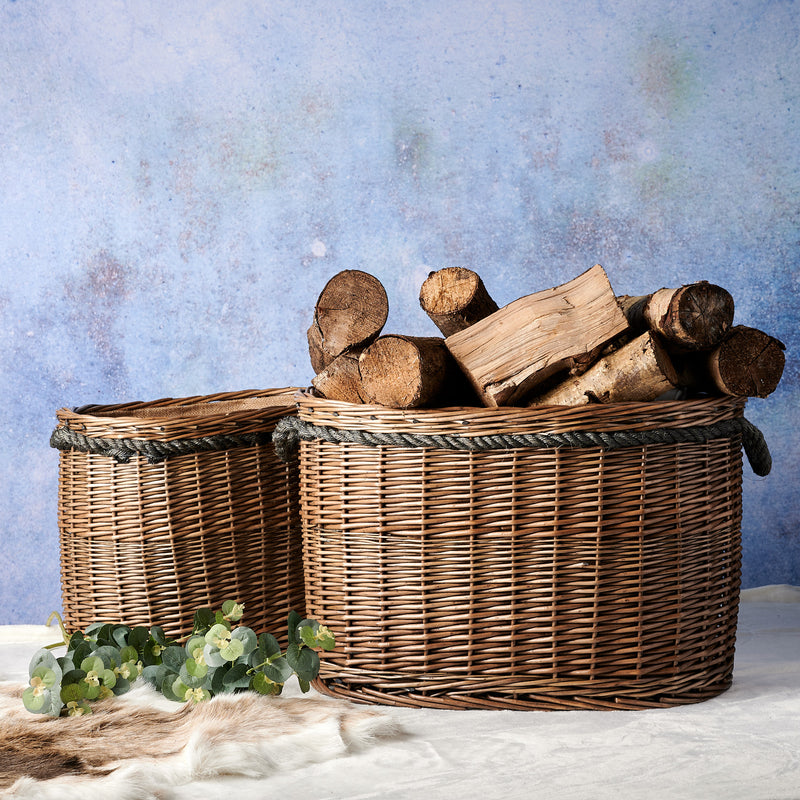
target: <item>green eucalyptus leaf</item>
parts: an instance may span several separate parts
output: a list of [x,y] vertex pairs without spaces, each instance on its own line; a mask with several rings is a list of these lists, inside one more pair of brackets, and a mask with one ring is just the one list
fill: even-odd
[[230,663],[227,659],[224,658],[219,650],[209,645],[206,645],[203,652],[203,659],[210,668],[217,668],[222,667]]
[[117,681],[117,677],[114,671],[110,669],[104,669],[100,675],[100,679],[103,685],[107,687],[113,689]]
[[62,680],[63,673],[56,663],[55,669],[41,664],[32,671],[31,678],[39,678],[41,683],[45,688],[50,689]]
[[85,636],[90,637],[97,638],[98,633],[109,623],[101,622],[95,622],[87,626],[85,630]]
[[147,628],[143,626],[137,626],[132,628],[128,637],[128,645],[136,649],[140,656],[145,645],[150,638],[150,634]]
[[87,673],[94,672],[99,674],[105,667],[103,660],[100,657],[93,655],[84,658],[80,665],[80,669]]
[[72,659],[68,656],[57,657],[57,662],[62,671],[62,673],[66,673],[76,668]]
[[69,654],[74,664],[79,665],[83,660],[91,655],[92,651],[91,643],[84,639],[77,643],[74,649]]
[[228,645],[220,650],[220,654],[227,660],[233,662],[240,658],[244,653],[244,643],[239,639],[233,638]]
[[214,624],[216,620],[214,612],[209,608],[200,608],[195,612],[193,620],[193,631],[197,633],[204,633],[210,629]]
[[150,631],[150,635],[153,640],[159,645],[163,647],[167,647],[171,642],[167,638],[165,632],[161,626],[153,626]]
[[222,605],[222,613],[225,618],[233,622],[238,622],[242,617],[244,613],[244,605],[232,600],[226,600]]
[[292,610],[288,613],[287,629],[289,644],[299,644],[299,639],[298,627],[303,618],[296,611]]
[[232,640],[238,640],[242,642],[243,648],[241,655],[247,656],[257,648],[258,644],[256,634],[249,627],[241,626],[232,631]]
[[38,692],[32,687],[28,687],[23,692],[22,698],[24,707],[30,712],[35,713],[47,713],[51,705],[50,691]]
[[317,646],[313,628],[307,625],[301,625],[298,629],[300,638],[306,646],[313,649]]
[[179,677],[173,680],[172,687],[173,694],[178,698],[180,702],[185,702],[187,698],[187,695],[193,687],[186,685]]
[[113,645],[103,645],[94,650],[94,656],[101,659],[105,667],[111,669],[118,666],[122,663],[122,660],[119,648]]
[[58,663],[54,654],[49,650],[43,648],[35,652],[29,663],[29,674],[32,674],[36,668],[42,665],[50,669],[58,668]]
[[[163,680],[161,684],[161,692],[166,699],[175,702],[183,702],[183,698],[177,696],[173,689],[173,686],[176,681],[174,674],[170,673]],[[180,683],[179,677],[176,682]]]
[[205,678],[208,673],[209,667],[203,662],[190,658],[185,662],[184,666],[189,675],[193,677],[202,679]]
[[112,633],[115,626],[109,622],[101,625],[93,631],[93,636],[100,645],[109,644],[113,642]]
[[272,681],[262,672],[256,672],[251,681],[250,686],[253,690],[262,695],[277,695],[281,693],[282,685]]
[[231,630],[232,626],[230,622],[220,610],[215,613],[215,624],[221,624],[229,630]]
[[227,672],[224,678],[223,683],[228,690],[248,688],[250,684],[249,666],[245,663],[240,663],[235,664]]
[[63,685],[74,684],[78,684],[85,678],[87,673],[85,670],[77,669],[73,669],[64,673],[61,681]]
[[313,680],[319,673],[319,657],[316,651],[297,645],[290,645],[286,654],[286,659],[300,680],[309,681]]
[[125,625],[121,624],[113,627],[111,633],[111,637],[119,649],[125,648],[128,644],[128,638],[132,629]]
[[298,678],[298,683],[300,688],[303,693],[307,693],[310,689],[310,682],[301,678]]
[[185,662],[188,656],[184,648],[176,645],[172,645],[165,648],[161,654],[162,663],[169,669],[177,673]]
[[62,686],[60,693],[61,700],[65,704],[72,702],[80,702],[83,698],[83,693],[79,685],[75,683]]
[[271,662],[260,667],[260,671],[273,682],[281,684],[285,683],[295,673],[285,657],[280,657]]
[[139,659],[139,655],[138,651],[134,646],[126,645],[120,649],[119,654],[122,663],[129,662],[137,662]]
[[277,655],[281,652],[280,646],[277,640],[272,634],[266,633],[262,633],[258,640],[258,644],[257,651],[258,663],[262,663],[266,661],[270,658]]
[[160,665],[162,661],[161,657],[164,647],[153,640],[148,640],[143,649],[141,655],[141,660],[145,666],[154,665]]
[[118,696],[126,693],[130,690],[131,686],[131,681],[127,679],[122,677],[118,677],[114,686],[113,687],[113,693]]
[[179,674],[180,680],[189,688],[200,688],[205,684],[208,671],[207,667],[203,666],[202,674],[193,674],[189,666],[190,664],[199,669],[200,665],[190,659],[181,666]]
[[217,623],[210,628],[204,637],[207,644],[220,650],[224,648],[231,639],[231,630],[223,624]]
[[81,689],[83,697],[88,700],[95,700],[99,698],[101,691],[101,686],[98,684],[84,682],[83,684],[77,684]]
[[226,675],[232,666],[229,662],[223,661],[222,665],[217,667],[211,668],[209,672],[210,679],[208,683],[211,692],[215,695],[223,693],[227,691],[224,681]]
[[200,635],[192,635],[185,644],[185,649],[188,657],[192,658],[196,658],[198,649],[202,653],[205,647],[206,643],[205,637]]
[[163,665],[159,664],[157,665],[150,665],[144,666],[141,677],[149,684],[159,690],[168,672],[166,668]]

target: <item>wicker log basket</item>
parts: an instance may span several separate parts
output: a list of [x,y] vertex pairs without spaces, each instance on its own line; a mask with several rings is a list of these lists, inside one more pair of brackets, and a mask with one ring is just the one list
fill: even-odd
[[174,637],[191,633],[193,612],[203,606],[217,607],[227,598],[245,603],[246,624],[257,632],[266,631],[285,637],[287,610],[304,611],[304,602],[296,459],[285,463],[277,458],[270,438],[278,420],[295,411],[295,389],[273,389],[104,406],[97,405],[59,410],[51,444],[60,450],[58,505],[64,622],[73,631],[97,621],[123,622],[129,625],[159,625]]
[[323,621],[336,635],[336,649],[324,656],[317,688],[328,694],[357,701],[419,707],[533,709],[633,709],[693,703],[719,694],[731,684],[740,586],[742,442],[751,457],[769,458],[762,438],[743,417],[744,399],[725,398],[558,408],[466,408],[404,411],[330,401],[304,394],[299,397],[297,417],[284,419],[275,434],[276,446],[290,451],[299,442],[307,614]]

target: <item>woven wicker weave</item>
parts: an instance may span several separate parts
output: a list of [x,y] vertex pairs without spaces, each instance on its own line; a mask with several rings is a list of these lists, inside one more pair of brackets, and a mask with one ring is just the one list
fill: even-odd
[[[740,585],[741,435],[702,442],[621,447],[615,450],[518,448],[485,452],[460,452],[432,447],[397,447],[310,440],[299,445],[307,613],[330,627],[336,635],[336,650],[324,656],[317,688],[329,694],[365,702],[442,708],[631,709],[697,702],[723,692],[731,682]],[[395,410],[333,402],[302,395],[297,420],[340,430],[472,435],[577,431],[623,431],[702,426],[742,417],[744,400],[722,399],[570,408]]]
[[[69,629],[83,629],[94,621],[123,622],[130,625],[159,625],[174,636],[191,633],[193,611],[204,606],[218,607],[226,598],[245,602],[245,625],[285,638],[287,610],[304,611],[302,563],[298,509],[296,461],[283,463],[276,458],[270,439],[277,420],[295,411],[294,389],[257,391],[58,410],[55,438],[88,436],[90,443],[131,440],[142,445],[184,444],[190,452],[174,454],[154,464],[144,455],[133,454],[125,464],[106,454],[63,448],[60,454],[58,505],[64,621]],[[209,439],[227,437],[219,450],[196,451]]]

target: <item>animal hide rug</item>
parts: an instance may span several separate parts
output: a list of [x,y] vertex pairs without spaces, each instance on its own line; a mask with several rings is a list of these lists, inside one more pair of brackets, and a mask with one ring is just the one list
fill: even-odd
[[227,775],[261,778],[275,772],[337,757],[370,744],[374,738],[396,732],[391,717],[384,711],[321,697],[264,697],[251,692],[220,696],[196,705],[171,704],[145,684],[137,685],[128,695],[94,703],[92,715],[56,719],[29,713],[21,701],[22,686],[0,683],[0,797],[35,800],[151,800],[167,800],[171,795],[170,787]]

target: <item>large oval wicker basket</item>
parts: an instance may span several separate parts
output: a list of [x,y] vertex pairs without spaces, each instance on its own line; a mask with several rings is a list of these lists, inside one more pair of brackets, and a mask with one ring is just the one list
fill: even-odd
[[630,709],[698,702],[724,691],[731,683],[739,596],[743,400],[730,398],[571,408],[395,410],[328,401],[303,394],[297,417],[284,422],[300,440],[301,512],[303,533],[307,613],[330,627],[336,635],[336,650],[324,656],[317,688],[329,694],[364,702],[444,708],[574,709]]
[[268,631],[282,639],[286,633],[287,612],[292,608],[303,614],[304,602],[296,459],[285,463],[276,458],[270,436],[278,420],[295,411],[294,389],[273,389],[104,406],[97,405],[59,410],[51,444],[60,451],[58,502],[63,610],[67,628],[81,630],[94,621],[123,622],[130,625],[159,625],[174,636],[190,634],[194,611],[203,606],[218,607],[226,598],[245,602],[244,623],[258,632]]

